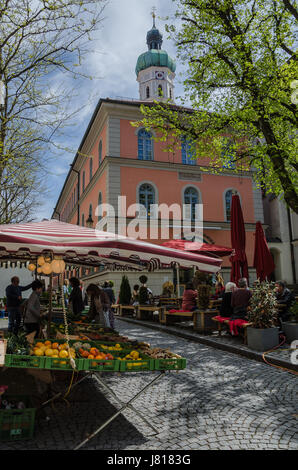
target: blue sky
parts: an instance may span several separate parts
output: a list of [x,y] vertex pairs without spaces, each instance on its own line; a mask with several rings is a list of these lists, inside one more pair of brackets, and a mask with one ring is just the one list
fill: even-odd
[[[75,89],[75,95],[70,104],[70,111],[80,108],[80,112],[75,117],[70,124],[60,132],[59,141],[70,150],[49,155],[50,161],[49,169],[44,187],[48,190],[46,197],[36,214],[36,220],[51,217],[57,200],[76,152],[80,144],[93,112],[100,98],[138,98],[138,84],[136,80],[135,67],[139,55],[147,50],[146,39],[147,32],[152,26],[152,19],[151,15],[152,7],[155,6],[157,15],[156,25],[162,32],[164,41],[162,46],[172,57],[176,58],[175,44],[168,38],[164,28],[166,21],[163,20],[168,16],[174,21],[175,3],[171,0],[110,0],[103,13],[104,19],[95,35],[94,40],[87,45],[82,69],[85,73],[95,78],[91,79],[72,81],[68,78],[67,86]],[[183,94],[181,65],[177,60],[176,83],[176,97]],[[58,86],[65,78],[57,74],[53,81],[53,87]]]

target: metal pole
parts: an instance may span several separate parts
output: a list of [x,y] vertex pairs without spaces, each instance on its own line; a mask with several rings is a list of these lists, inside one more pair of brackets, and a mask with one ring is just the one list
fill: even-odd
[[123,411],[125,409],[135,400],[148,388],[161,377],[164,373],[164,371],[148,384],[136,395],[127,403],[116,413],[110,418],[85,440],[73,449],[74,450],[78,450],[88,442],[94,437],[111,422],[119,416]]

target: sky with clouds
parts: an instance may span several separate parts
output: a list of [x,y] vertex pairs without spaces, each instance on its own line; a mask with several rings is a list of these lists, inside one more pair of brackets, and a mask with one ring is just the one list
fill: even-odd
[[[59,141],[71,151],[61,152],[52,159],[44,186],[47,191],[45,199],[35,215],[36,219],[51,218],[53,211],[71,164],[96,106],[100,98],[133,98],[138,99],[138,84],[136,80],[135,69],[138,56],[147,50],[146,39],[147,32],[152,26],[151,8],[155,6],[157,15],[156,24],[162,33],[164,41],[162,47],[176,60],[176,54],[174,42],[169,40],[165,31],[165,23],[174,23],[175,3],[171,0],[110,0],[104,10],[103,19],[93,41],[88,44],[84,57],[82,71],[95,78],[67,84],[77,88],[75,95],[70,103],[70,111],[79,107],[80,111],[70,125],[64,128],[60,133]],[[177,60],[176,83],[175,97],[183,94],[182,79],[182,66]],[[53,86],[57,86],[61,77],[57,76],[53,81]],[[171,18],[165,22],[166,16]]]

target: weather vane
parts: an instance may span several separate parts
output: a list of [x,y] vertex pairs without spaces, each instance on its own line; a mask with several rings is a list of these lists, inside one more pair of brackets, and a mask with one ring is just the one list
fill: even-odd
[[156,11],[156,7],[154,5],[152,8],[153,25],[155,26]]

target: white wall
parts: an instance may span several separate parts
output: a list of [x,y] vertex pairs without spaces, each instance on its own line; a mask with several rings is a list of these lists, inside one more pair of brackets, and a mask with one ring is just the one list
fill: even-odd
[[[0,298],[6,297],[5,291],[6,287],[11,284],[11,277],[15,276],[19,277],[21,286],[25,286],[29,284],[34,281],[34,276],[28,269],[24,268],[19,268],[0,268]],[[30,288],[29,290],[23,292],[22,297],[27,299],[32,292]]]

